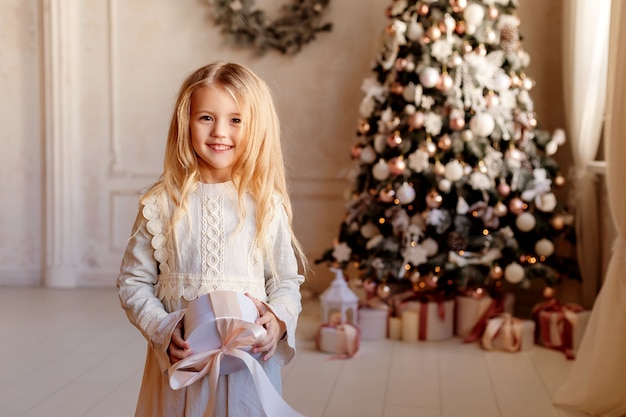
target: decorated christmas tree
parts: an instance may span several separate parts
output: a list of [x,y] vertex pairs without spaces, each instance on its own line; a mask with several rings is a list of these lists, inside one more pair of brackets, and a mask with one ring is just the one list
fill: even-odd
[[531,279],[541,279],[549,288],[558,282],[562,274],[576,277],[576,261],[559,255],[558,247],[564,242],[573,243],[572,215],[556,196],[553,188],[565,185],[565,178],[553,156],[566,137],[561,129],[551,133],[540,129],[531,97],[534,81],[525,73],[531,59],[523,47],[516,0],[395,0],[385,12],[390,21],[381,36],[382,46],[372,69],[373,75],[364,80],[356,142],[350,151],[353,162],[351,196],[336,240],[318,261],[345,268],[355,266],[361,278],[384,293],[391,282],[406,283],[416,289],[434,289],[452,293],[475,287],[503,287],[504,283],[529,287]]

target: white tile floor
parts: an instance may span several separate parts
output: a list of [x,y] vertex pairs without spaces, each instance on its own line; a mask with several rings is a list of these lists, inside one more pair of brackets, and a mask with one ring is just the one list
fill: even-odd
[[[412,344],[387,340],[362,342],[358,356],[347,360],[330,360],[329,355],[314,351],[313,335],[318,325],[318,307],[315,301],[306,301],[300,322],[298,355],[284,370],[284,396],[290,405],[309,417],[584,417],[583,413],[567,412],[552,406],[550,396],[562,383],[571,365],[561,353],[536,346],[527,352],[513,354],[483,351],[475,344],[464,344],[458,339],[441,342],[423,342]],[[0,417],[124,417],[133,415],[145,355],[145,341],[137,330],[129,324],[120,306],[114,289],[51,290],[30,288],[0,288],[0,341]]]

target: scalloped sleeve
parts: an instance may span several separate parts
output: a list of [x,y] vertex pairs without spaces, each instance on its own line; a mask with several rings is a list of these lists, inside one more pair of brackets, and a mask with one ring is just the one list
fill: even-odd
[[153,246],[156,242],[158,233],[152,234],[160,228],[155,211],[156,207],[152,205],[149,209],[145,205],[137,215],[130,238],[123,257],[117,282],[118,293],[122,307],[125,311],[131,323],[138,328],[149,343],[150,348],[154,350],[160,368],[164,373],[170,364],[167,352],[173,330],[184,315],[184,309],[169,313],[155,294],[155,286],[158,282],[158,276],[159,264],[155,258],[155,250]]

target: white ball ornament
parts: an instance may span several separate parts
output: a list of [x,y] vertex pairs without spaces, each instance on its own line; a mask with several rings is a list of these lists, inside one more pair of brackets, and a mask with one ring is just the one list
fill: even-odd
[[554,252],[555,247],[553,243],[549,240],[545,238],[543,238],[536,242],[535,247],[535,251],[537,255],[547,257],[551,256]]
[[508,90],[511,86],[511,78],[506,74],[502,72],[497,74],[494,77],[494,87],[496,91],[500,92]]
[[468,26],[472,25],[476,27],[480,25],[484,18],[485,12],[484,8],[480,5],[476,3],[472,3],[467,6],[464,11],[463,14],[464,19],[467,25]]
[[372,163],[376,160],[377,156],[377,154],[374,149],[370,146],[366,146],[362,151],[360,155],[360,158],[362,162],[367,163],[367,164]]
[[460,180],[464,174],[464,169],[462,164],[458,160],[454,160],[449,162],[445,166],[445,178],[453,182]]
[[427,88],[432,88],[436,86],[440,78],[440,74],[438,70],[434,68],[430,67],[425,67],[421,72],[419,76],[420,81],[423,86]]
[[375,179],[382,181],[388,178],[390,174],[389,165],[382,159],[374,165],[372,169],[372,173]]
[[536,222],[534,215],[528,212],[523,212],[517,216],[516,221],[516,226],[520,231],[524,232],[528,232],[534,229]]
[[538,195],[535,199],[535,204],[540,211],[547,212],[552,212],[556,208],[557,202],[556,197],[553,193],[549,192],[541,195]]
[[486,137],[490,135],[494,131],[495,127],[495,121],[491,115],[487,113],[478,113],[471,118],[469,123],[471,131],[477,136],[482,137]]
[[414,201],[416,194],[415,189],[406,182],[405,182],[396,190],[396,196],[401,204],[408,204]]
[[364,238],[369,239],[379,234],[379,230],[376,226],[376,225],[371,222],[369,222],[360,227],[360,232],[361,234]]
[[506,266],[504,273],[504,276],[507,281],[512,284],[517,284],[523,281],[525,274],[524,268],[519,264],[514,262]]
[[438,251],[438,244],[434,239],[430,238],[426,238],[421,244],[421,245],[426,251],[426,255],[429,257],[434,256]]
[[449,193],[452,188],[452,183],[450,180],[443,178],[445,179],[441,179],[438,183],[438,187],[440,191],[447,194],[448,193]]

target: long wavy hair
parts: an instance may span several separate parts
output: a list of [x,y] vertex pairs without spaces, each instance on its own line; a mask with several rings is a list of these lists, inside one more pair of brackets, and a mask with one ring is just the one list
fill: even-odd
[[169,129],[164,159],[163,172],[158,182],[143,196],[142,201],[162,190],[166,192],[175,204],[172,227],[186,215],[188,195],[196,189],[200,176],[198,158],[191,144],[190,127],[190,117],[191,97],[198,88],[217,84],[229,93],[239,108],[243,125],[243,131],[232,168],[232,181],[238,191],[240,226],[246,215],[244,195],[249,192],[256,204],[255,218],[256,224],[255,238],[261,249],[273,264],[272,252],[266,238],[269,225],[274,214],[275,196],[282,203],[288,218],[292,244],[301,266],[306,270],[308,264],[302,248],[293,231],[292,223],[293,217],[292,207],[287,188],[280,133],[280,125],[271,92],[266,83],[246,67],[233,63],[215,62],[197,69],[184,80],[178,94]]

